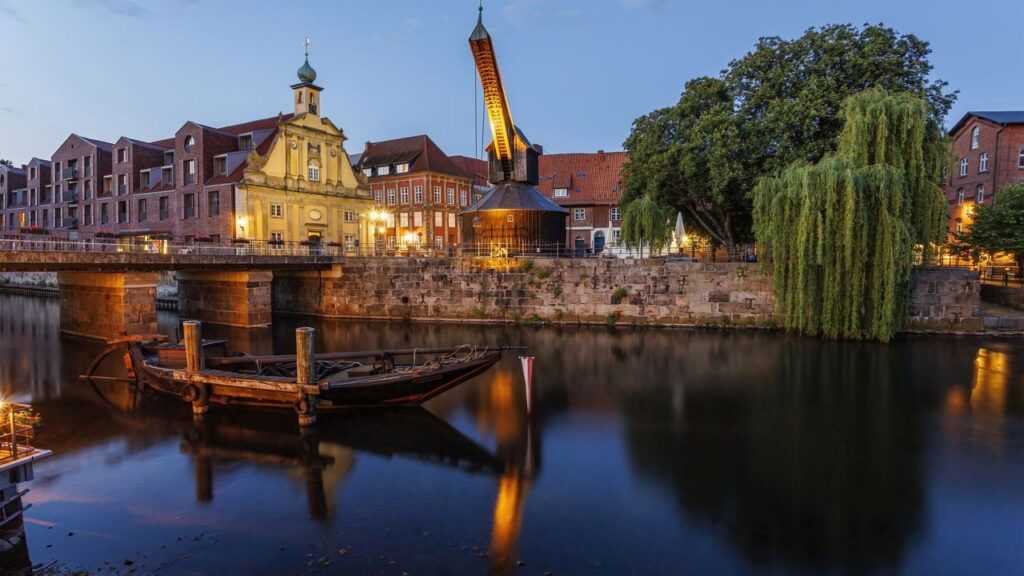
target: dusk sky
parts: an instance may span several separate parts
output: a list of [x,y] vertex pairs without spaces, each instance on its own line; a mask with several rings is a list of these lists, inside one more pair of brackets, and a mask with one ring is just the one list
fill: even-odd
[[[449,154],[477,155],[474,97],[480,92],[467,39],[476,21],[477,0],[364,0],[284,2],[233,2],[210,0],[0,0],[0,156],[23,164],[33,156],[48,158],[70,133],[114,142],[121,135],[149,141],[170,137],[187,120],[218,127],[290,111],[295,71],[302,63],[302,39],[311,36],[310,61],[324,90],[320,108],[350,137],[347,148],[352,155],[361,152],[364,142],[427,133]],[[494,40],[514,118],[531,140],[553,153],[620,150],[635,117],[674,103],[687,79],[714,74],[751,49],[759,36],[797,37],[809,27],[837,23],[883,23],[932,43],[933,78],[942,78],[961,94],[945,124],[950,126],[968,110],[1024,110],[1024,76],[1018,69],[1023,55],[1018,30],[1024,11],[1018,0],[988,0],[982,5],[945,0],[771,1],[688,2],[672,0],[485,0],[484,20]]]

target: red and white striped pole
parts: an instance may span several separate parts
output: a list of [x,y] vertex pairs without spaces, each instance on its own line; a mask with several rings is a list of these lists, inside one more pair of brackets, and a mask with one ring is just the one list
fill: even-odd
[[532,378],[534,357],[526,357],[520,356],[525,383],[526,403],[527,412],[530,413],[531,409],[532,385]]

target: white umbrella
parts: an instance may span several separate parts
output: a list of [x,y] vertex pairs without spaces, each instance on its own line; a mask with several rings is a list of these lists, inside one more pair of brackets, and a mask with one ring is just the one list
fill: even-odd
[[682,246],[683,240],[686,234],[684,222],[681,212],[677,212],[677,217],[674,232],[675,239],[677,246]]

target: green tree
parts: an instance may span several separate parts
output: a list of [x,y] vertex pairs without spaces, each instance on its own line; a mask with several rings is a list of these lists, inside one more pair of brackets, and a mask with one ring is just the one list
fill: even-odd
[[916,94],[927,103],[928,116],[939,125],[954,101],[957,93],[945,91],[947,84],[941,80],[930,81],[929,43],[880,25],[835,25],[808,29],[799,39],[761,38],[750,53],[730,63],[719,78],[700,77],[687,83],[679,101],[674,106],[658,110],[636,119],[624,146],[630,157],[623,170],[624,202],[652,193],[658,202],[683,212],[690,224],[696,224],[717,241],[728,247],[751,238],[751,190],[760,178],[775,174],[795,161],[817,162],[838,147],[842,125],[840,110],[845,98],[873,87]]
[[966,231],[955,235],[956,243],[970,250],[978,250],[991,253],[1002,252],[1011,254],[1019,268],[1024,269],[1024,183],[1017,183],[1000,190],[991,204],[982,204],[975,206],[974,219]]
[[10,167],[14,167],[14,163],[11,160],[7,159],[0,159],[0,165]]
[[876,87],[849,98],[841,111],[844,126],[837,153],[827,155],[818,165],[798,161],[775,177],[762,179],[754,191],[754,229],[764,255],[773,268],[777,303],[787,328],[800,333],[833,338],[889,340],[903,324],[907,311],[907,294],[915,244],[924,246],[926,260],[931,246],[943,240],[947,207],[939,182],[948,157],[940,129],[927,102],[910,93],[891,94]]
[[650,254],[658,253],[671,241],[671,231],[668,226],[669,210],[656,202],[651,195],[646,195],[633,201],[626,207],[622,224],[622,240],[630,250],[638,250],[643,258],[643,250],[646,245]]

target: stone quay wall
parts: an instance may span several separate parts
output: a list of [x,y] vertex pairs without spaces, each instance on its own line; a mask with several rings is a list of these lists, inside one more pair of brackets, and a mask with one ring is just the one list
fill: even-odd
[[978,272],[962,267],[918,267],[912,271],[909,319],[908,326],[911,330],[942,331],[948,330],[970,332],[985,329],[981,311],[981,284]]
[[434,321],[480,321],[666,325],[774,325],[774,300],[771,278],[759,264],[733,263],[690,263],[653,260],[592,259],[576,260],[557,259],[509,260],[484,259],[371,258],[351,260],[329,272],[275,272],[273,296],[274,311],[344,318],[383,318]]
[[1020,310],[1024,310],[1024,285],[1014,285],[1002,286],[994,284],[983,284],[981,288],[982,299],[986,301]]

